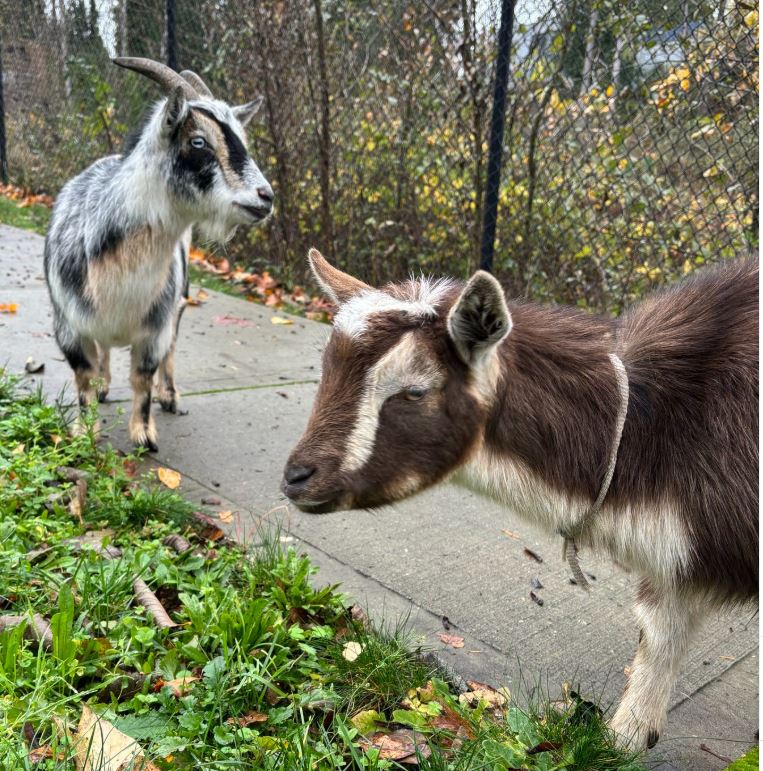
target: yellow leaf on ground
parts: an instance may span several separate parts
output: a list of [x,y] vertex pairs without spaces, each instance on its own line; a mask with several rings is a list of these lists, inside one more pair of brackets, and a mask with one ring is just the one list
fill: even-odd
[[233,521],[234,517],[232,511],[226,510],[227,511],[222,511],[218,513],[218,518],[223,522],[227,524]]
[[18,305],[15,303],[0,303],[0,313],[4,313],[15,314],[18,309]]
[[162,467],[157,469],[157,474],[160,481],[169,489],[175,489],[179,487],[182,477],[180,473],[174,470]]
[[293,325],[293,320],[285,317],[273,316],[271,319],[271,323],[277,325]]

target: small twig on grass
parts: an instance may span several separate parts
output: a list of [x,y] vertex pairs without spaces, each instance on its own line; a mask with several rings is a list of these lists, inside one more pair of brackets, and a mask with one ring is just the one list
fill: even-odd
[[30,622],[26,627],[24,631],[24,637],[29,640],[36,642],[47,650],[52,649],[53,639],[50,622],[39,614],[35,614],[31,617],[24,615],[0,615],[0,633],[18,626],[24,622]]

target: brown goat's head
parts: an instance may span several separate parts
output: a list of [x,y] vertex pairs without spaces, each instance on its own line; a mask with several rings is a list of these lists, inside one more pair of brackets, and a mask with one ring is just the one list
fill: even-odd
[[379,506],[411,495],[443,479],[467,460],[485,428],[487,395],[492,392],[499,373],[497,348],[512,327],[502,288],[491,275],[479,271],[465,286],[453,280],[413,280],[376,290],[329,265],[317,250],[310,250],[309,263],[320,285],[339,305],[330,339],[323,355],[322,378],[307,429],[288,460],[281,489],[302,510],[314,513]]

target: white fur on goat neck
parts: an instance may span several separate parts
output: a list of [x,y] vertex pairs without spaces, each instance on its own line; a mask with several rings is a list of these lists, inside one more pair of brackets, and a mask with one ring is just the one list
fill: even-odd
[[[688,565],[691,552],[689,533],[675,506],[669,500],[642,506],[631,504],[616,508],[606,503],[578,540],[580,545],[586,545],[608,554],[621,565],[649,577],[661,586],[670,586]],[[553,534],[574,527],[592,502],[553,489],[520,460],[500,456],[486,448],[483,442],[468,462],[450,478],[453,482],[497,500],[517,515]]]
[[343,472],[354,472],[363,467],[371,457],[375,443],[379,422],[379,414],[386,399],[412,385],[428,389],[441,385],[444,376],[433,360],[429,362],[423,359],[417,346],[413,332],[407,332],[368,372],[354,427],[348,437],[342,468]]
[[369,289],[363,291],[341,304],[333,322],[334,328],[353,338],[361,336],[369,327],[371,317],[379,313],[400,312],[414,317],[433,318],[437,316],[437,305],[454,285],[451,279],[440,279],[422,278],[411,282],[412,295],[410,299],[397,298],[381,290]]

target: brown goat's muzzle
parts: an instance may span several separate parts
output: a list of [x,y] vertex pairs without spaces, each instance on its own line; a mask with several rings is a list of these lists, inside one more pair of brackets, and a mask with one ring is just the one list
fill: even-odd
[[309,513],[326,513],[342,509],[349,508],[349,495],[334,485],[327,486],[320,481],[322,476],[314,465],[301,464],[290,460],[285,467],[281,487],[282,492],[302,511]]

